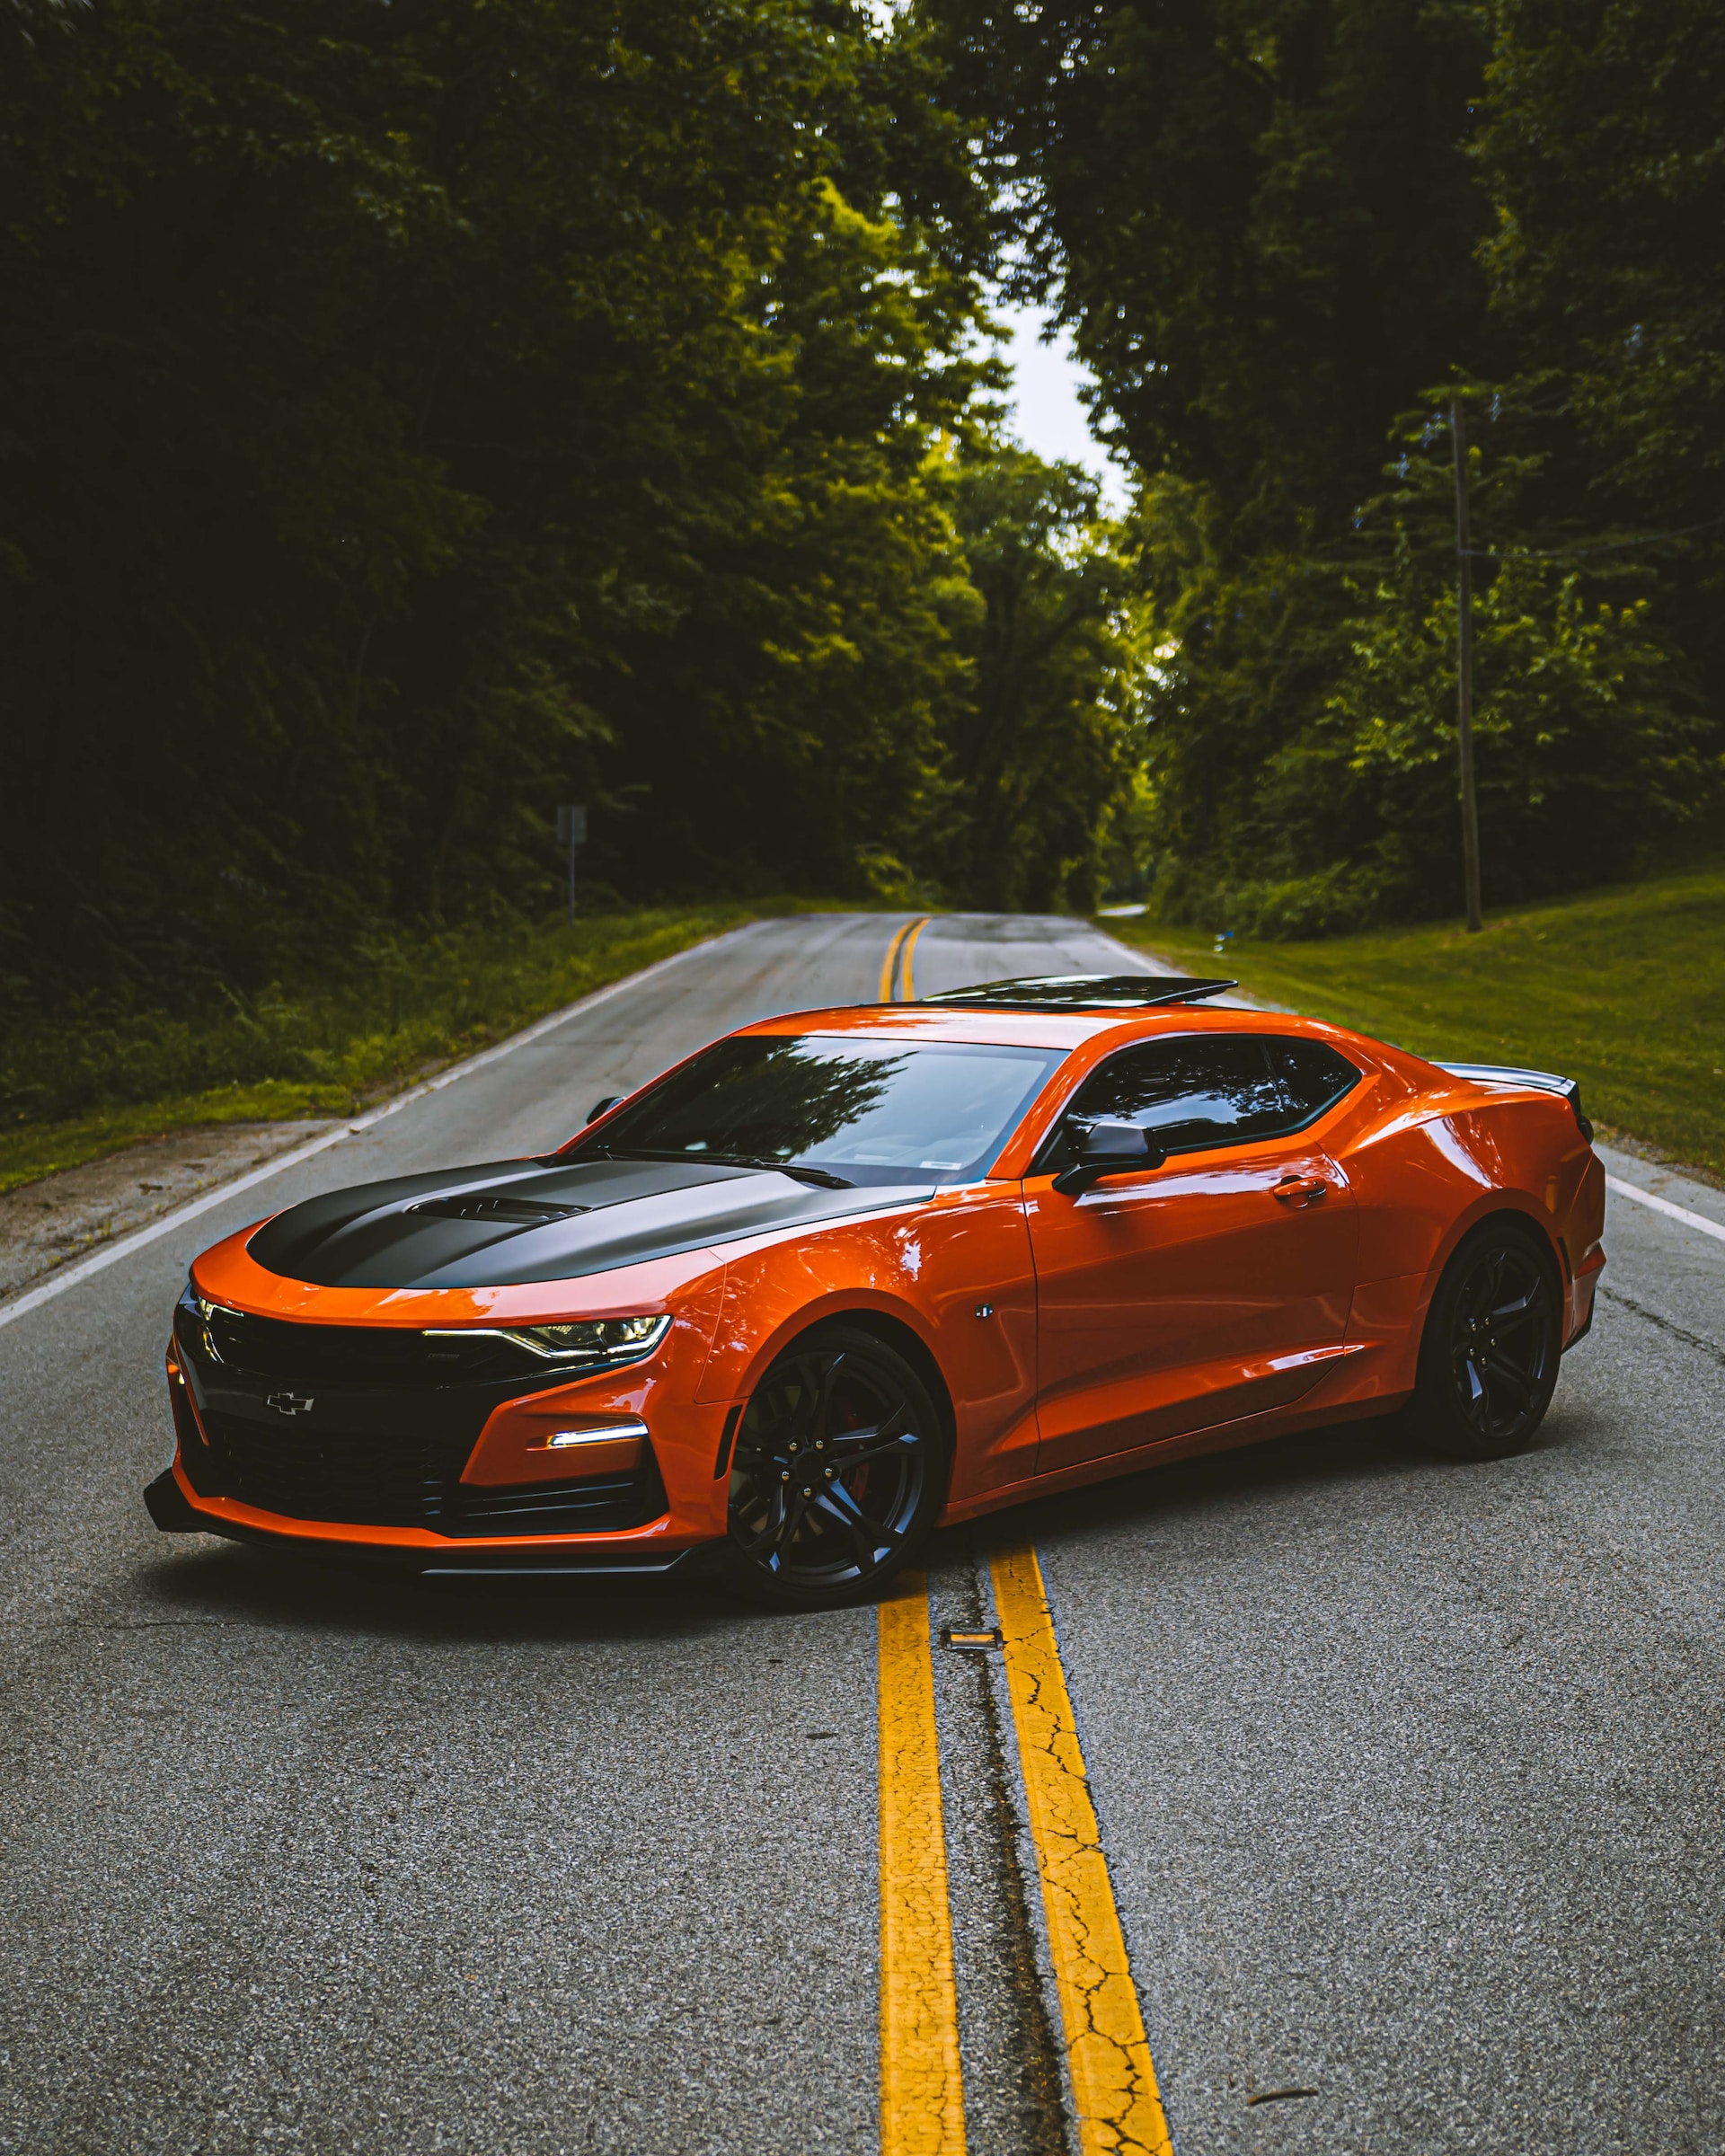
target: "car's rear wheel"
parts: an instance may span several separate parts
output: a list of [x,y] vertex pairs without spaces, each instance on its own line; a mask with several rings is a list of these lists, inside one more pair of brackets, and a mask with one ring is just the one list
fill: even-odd
[[1535,1233],[1506,1223],[1488,1223],[1463,1242],[1443,1274],[1429,1312],[1415,1393],[1405,1414],[1409,1433],[1425,1446],[1453,1457],[1481,1460],[1504,1457],[1530,1445],[1544,1418],[1556,1385],[1561,1351],[1561,1287],[1555,1262]]
[[728,1536],[721,1554],[718,1577],[736,1593],[775,1606],[813,1608],[848,1601],[883,1584],[925,1538],[940,1511],[946,1482],[946,1446],[942,1421],[923,1379],[903,1356],[861,1327],[833,1323],[807,1334],[774,1361],[750,1401],[739,1428],[730,1476]]

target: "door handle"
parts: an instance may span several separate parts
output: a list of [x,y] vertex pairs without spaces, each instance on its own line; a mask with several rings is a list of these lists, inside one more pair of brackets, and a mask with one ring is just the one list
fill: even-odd
[[1271,1195],[1282,1203],[1305,1205],[1317,1202],[1324,1196],[1329,1187],[1325,1180],[1320,1176],[1289,1174],[1272,1187]]

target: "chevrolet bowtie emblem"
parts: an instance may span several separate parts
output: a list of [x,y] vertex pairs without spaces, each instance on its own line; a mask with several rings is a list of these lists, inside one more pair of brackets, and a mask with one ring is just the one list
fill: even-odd
[[272,1393],[267,1397],[265,1404],[273,1410],[289,1416],[308,1412],[315,1404],[313,1397],[283,1391]]

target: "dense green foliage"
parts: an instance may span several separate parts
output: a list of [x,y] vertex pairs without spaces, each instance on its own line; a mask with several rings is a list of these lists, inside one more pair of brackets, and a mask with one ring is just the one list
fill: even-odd
[[1568,535],[1678,531],[1684,537],[1645,556],[1659,564],[1659,602],[1713,711],[1725,694],[1725,526],[1720,490],[1725,459],[1725,21],[1705,0],[1499,0],[1499,32],[1490,69],[1482,156],[1498,214],[1485,263],[1531,393],[1576,439],[1562,460],[1588,487],[1585,504],[1571,481]]
[[986,204],[920,37],[882,35],[849,0],[499,0],[15,1],[0,22],[0,691],[7,751],[0,817],[0,968],[14,1024],[93,992],[103,1008],[196,1012],[336,974],[400,928],[484,921],[555,903],[554,805],[590,803],[588,899],[795,888],[862,896],[972,888],[955,864],[993,860],[1006,792],[1025,900],[1086,899],[1134,714],[1095,630],[1023,720],[1058,782],[969,782],[982,596],[964,551],[993,450],[978,321]]
[[[417,940],[543,919],[558,897],[555,804],[590,804],[582,900],[594,907],[794,888],[852,899],[1079,908],[1147,877],[1172,915],[1293,935],[1450,907],[1457,900],[1451,397],[1465,410],[1474,506],[1479,757],[1487,898],[1498,902],[1630,871],[1719,791],[1724,683],[1725,27],[1700,0],[920,0],[898,12],[826,0],[10,0],[0,11],[0,1021],[16,1041],[74,1023],[117,1041],[299,1005]],[[1097,423],[1137,474],[1132,509],[1111,520],[1083,473],[1039,462],[1002,435],[982,300],[996,277],[1057,300],[1097,379]],[[0,1113],[28,1119],[62,1093],[29,1056],[11,1058]]]
[[[1011,216],[1020,287],[1056,297],[1098,380],[1098,418],[1142,473],[1137,535],[1158,623],[1149,738],[1163,898],[1175,915],[1296,933],[1455,906],[1460,888],[1454,746],[1455,602],[1449,396],[1464,393],[1474,509],[1482,812],[1487,897],[1505,898],[1632,870],[1672,819],[1703,808],[1717,789],[1725,658],[1717,590],[1725,549],[1716,490],[1725,443],[1725,288],[1718,256],[1725,143],[1725,30],[1701,0],[1055,0],[1031,12],[999,0],[924,0]],[[1656,545],[1623,544],[1694,524],[1706,528]]]

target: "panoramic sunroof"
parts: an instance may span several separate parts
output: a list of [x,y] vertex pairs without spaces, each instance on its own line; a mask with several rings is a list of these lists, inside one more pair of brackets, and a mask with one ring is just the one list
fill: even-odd
[[1003,1009],[1073,1011],[1103,1008],[1137,1009],[1199,1001],[1237,986],[1235,980],[1142,975],[1123,976],[1078,975],[1061,976],[1040,976],[994,982],[924,996],[921,1002],[943,1005]]

